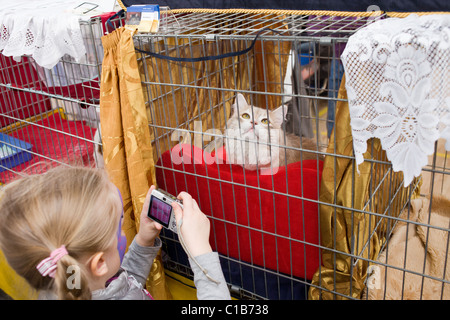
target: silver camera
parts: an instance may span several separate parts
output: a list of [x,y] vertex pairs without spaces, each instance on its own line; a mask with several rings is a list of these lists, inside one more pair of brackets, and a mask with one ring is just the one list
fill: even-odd
[[159,223],[164,227],[176,233],[177,233],[177,228],[175,216],[171,203],[175,202],[179,204],[182,209],[183,207],[182,202],[176,198],[172,195],[160,189],[156,189],[152,191],[150,201],[149,208],[147,216],[151,219]]

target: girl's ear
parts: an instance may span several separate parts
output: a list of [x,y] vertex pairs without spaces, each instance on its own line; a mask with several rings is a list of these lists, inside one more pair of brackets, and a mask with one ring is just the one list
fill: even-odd
[[276,109],[271,111],[270,115],[270,119],[275,126],[281,127],[286,118],[288,107],[287,105],[282,105]]
[[248,104],[244,96],[240,93],[238,93],[236,97],[235,101],[232,105],[232,116],[237,115],[238,109],[242,114],[242,110],[244,110],[248,108]]
[[89,266],[90,270],[94,276],[99,277],[101,277],[108,273],[108,267],[105,259],[105,255],[104,252],[98,252],[94,254],[90,260]]

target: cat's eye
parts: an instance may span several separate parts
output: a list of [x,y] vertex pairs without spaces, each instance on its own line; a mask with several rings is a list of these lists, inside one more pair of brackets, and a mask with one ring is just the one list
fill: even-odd
[[265,118],[261,120],[261,123],[264,124],[269,124],[269,120],[266,118]]
[[250,115],[248,113],[244,113],[243,115],[242,113],[242,118],[245,119],[250,119]]

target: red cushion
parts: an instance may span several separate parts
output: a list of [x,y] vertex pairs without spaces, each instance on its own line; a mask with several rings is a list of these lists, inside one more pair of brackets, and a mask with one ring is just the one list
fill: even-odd
[[211,224],[211,242],[213,249],[227,256],[272,270],[302,278],[311,279],[319,265],[319,235],[317,199],[323,163],[314,159],[290,164],[286,167],[280,167],[275,175],[264,175],[254,171],[243,170],[242,166],[226,164],[219,156],[217,163],[207,164],[213,155],[202,154],[202,150],[190,145],[178,145],[171,151],[165,152],[158,161],[156,171],[157,182],[159,187],[175,195],[182,191],[188,191],[197,201],[202,211],[213,218]]

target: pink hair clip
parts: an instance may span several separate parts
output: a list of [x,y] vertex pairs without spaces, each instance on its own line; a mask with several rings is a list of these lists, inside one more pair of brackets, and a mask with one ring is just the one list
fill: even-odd
[[52,251],[49,257],[41,261],[37,266],[38,271],[43,275],[41,276],[47,276],[47,275],[53,278],[54,278],[55,272],[56,274],[57,263],[62,257],[68,254],[68,252],[63,244],[61,247]]

